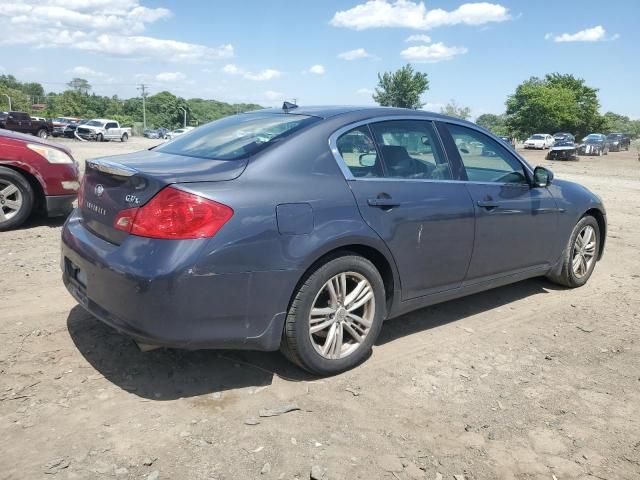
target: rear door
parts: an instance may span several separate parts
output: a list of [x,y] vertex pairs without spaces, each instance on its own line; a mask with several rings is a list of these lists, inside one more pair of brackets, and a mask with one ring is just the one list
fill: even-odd
[[449,156],[462,166],[460,172],[461,178],[473,200],[476,218],[473,254],[466,280],[473,283],[479,280],[532,268],[545,267],[551,263],[553,240],[556,234],[558,219],[558,209],[555,201],[547,189],[534,187],[529,182],[530,173],[516,156],[498,142],[482,132],[466,126],[442,123],[439,127],[443,134]]
[[450,166],[432,121],[406,119],[385,121],[355,127],[337,137],[336,146],[342,160],[346,165],[345,172],[363,218],[387,244],[395,260],[400,276],[403,300],[409,299],[458,287],[464,278],[471,255],[473,243],[474,219],[473,207],[464,184],[453,181]]

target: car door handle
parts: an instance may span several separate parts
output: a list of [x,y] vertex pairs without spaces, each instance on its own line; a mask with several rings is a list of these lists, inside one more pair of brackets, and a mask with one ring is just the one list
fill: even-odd
[[396,207],[400,205],[398,201],[391,198],[369,198],[367,201],[368,205],[373,207],[388,208]]
[[479,207],[480,207],[488,209],[493,209],[497,207],[498,207],[498,203],[496,201],[490,200],[480,200],[476,202]]

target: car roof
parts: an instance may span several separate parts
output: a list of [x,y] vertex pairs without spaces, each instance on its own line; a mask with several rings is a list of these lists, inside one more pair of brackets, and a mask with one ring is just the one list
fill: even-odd
[[[449,117],[441,114],[424,110],[403,108],[389,107],[355,106],[300,106],[293,109],[285,110],[278,108],[269,108],[245,113],[252,113],[265,112],[263,113],[306,115],[313,116],[325,119],[338,116],[350,114],[350,116],[366,118],[381,116],[394,116],[399,115],[422,116],[433,118],[451,119],[454,117]],[[455,120],[460,121],[457,117]]]

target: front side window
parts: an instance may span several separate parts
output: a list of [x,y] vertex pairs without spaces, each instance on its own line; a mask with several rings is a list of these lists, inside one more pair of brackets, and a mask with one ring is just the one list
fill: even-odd
[[447,124],[447,128],[453,140],[460,155],[468,180],[475,182],[522,183],[528,183],[523,166],[519,161],[497,142],[485,134],[469,128],[451,124]]
[[345,133],[338,138],[336,145],[341,157],[344,161],[354,177],[383,177],[383,172],[381,163],[378,157],[375,145],[370,133],[368,127],[366,125],[352,129]]
[[439,140],[431,122],[419,120],[394,120],[370,124],[371,128],[383,159],[386,175],[391,178],[446,180],[451,179],[449,165],[440,145]]
[[287,137],[310,124],[317,122],[319,118],[302,115],[288,114],[251,113],[235,115],[212,122],[183,134],[172,141],[157,147],[155,151],[209,159],[232,160],[244,158],[253,155]]

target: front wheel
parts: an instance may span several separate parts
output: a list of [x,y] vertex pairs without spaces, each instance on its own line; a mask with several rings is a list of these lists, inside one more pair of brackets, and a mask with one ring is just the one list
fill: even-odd
[[595,267],[600,247],[600,235],[598,223],[594,217],[587,215],[582,218],[576,225],[573,230],[568,243],[563,254],[563,263],[559,273],[548,274],[548,278],[554,282],[572,288],[579,287],[585,284],[590,277]]
[[384,285],[379,272],[369,260],[355,255],[346,255],[331,259],[313,271],[299,287],[295,294],[287,315],[283,336],[282,351],[292,361],[309,372],[320,375],[331,375],[357,366],[368,354],[380,331],[386,312]]
[[19,226],[28,218],[31,213],[34,202],[34,193],[32,188],[28,181],[20,174],[13,170],[5,167],[0,167],[0,231],[10,230]]
[[96,138],[96,142],[103,142],[104,137],[103,136],[100,132],[99,134],[97,134]]

